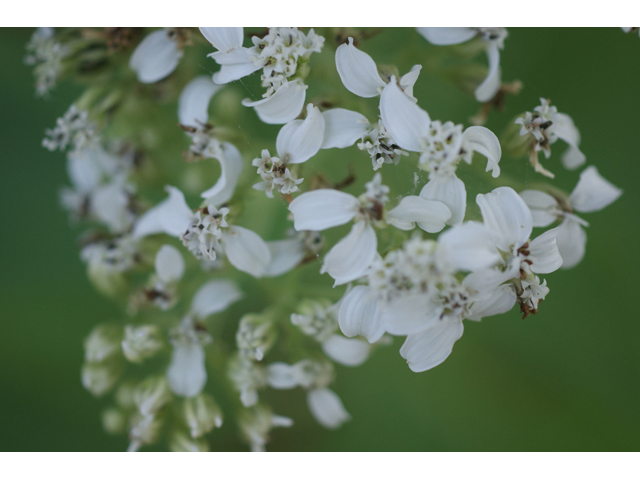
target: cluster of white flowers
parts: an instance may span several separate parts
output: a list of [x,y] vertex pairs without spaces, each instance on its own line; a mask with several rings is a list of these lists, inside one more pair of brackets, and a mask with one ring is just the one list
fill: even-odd
[[[303,388],[310,413],[319,424],[333,430],[352,418],[331,386],[339,366],[355,367],[364,363],[378,346],[392,343],[392,336],[405,337],[400,353],[413,371],[422,372],[443,363],[464,331],[463,323],[507,312],[517,304],[524,318],[537,313],[550,291],[545,275],[580,263],[585,252],[587,222],[576,215],[597,211],[614,202],[622,193],[591,166],[583,170],[572,194],[549,184],[517,193],[499,174],[503,147],[491,129],[432,119],[413,93],[423,66],[415,65],[401,77],[396,66],[381,67],[350,38],[335,48],[336,79],[335,100],[306,102],[306,78],[313,79],[312,53],[327,54],[324,37],[294,28],[271,28],[245,48],[243,28],[202,27],[198,30],[166,28],[150,32],[131,53],[128,66],[142,84],[140,108],[148,108],[150,93],[169,96],[176,102],[179,126],[186,133],[184,158],[168,158],[169,167],[154,164],[154,155],[163,156],[163,134],[155,135],[153,122],[130,135],[133,147],[108,146],[97,125],[108,120],[94,111],[80,111],[73,105],[42,142],[48,150],[69,149],[68,168],[73,187],[62,191],[63,205],[95,229],[85,236],[82,253],[92,281],[103,293],[124,299],[129,317],[124,324],[97,326],[86,340],[83,385],[97,397],[114,391],[114,402],[102,415],[106,431],[114,433],[128,432],[131,451],[159,440],[164,433],[172,450],[199,451],[208,449],[205,435],[222,424],[224,414],[209,391],[231,385],[237,413],[231,417],[252,450],[264,450],[272,427],[291,427],[294,420],[274,413],[263,390]],[[543,100],[540,106],[520,116],[510,128],[520,128],[515,143],[526,151],[535,170],[552,178],[537,160],[539,150],[549,159],[552,146],[559,138],[570,146],[561,160],[569,170],[585,164],[578,131],[570,117]],[[474,79],[475,98],[486,106],[497,100],[502,88],[498,54],[508,33],[500,28],[418,28],[418,33],[436,46],[469,43],[470,52],[486,52],[489,62],[487,78]],[[253,108],[262,123],[282,125],[272,144],[249,151],[239,147],[256,144],[221,124],[210,106],[214,96]],[[372,161],[373,175],[367,164],[364,180],[349,193],[351,179],[333,185],[322,168],[322,151],[338,148]],[[467,188],[457,168],[470,170],[476,152],[487,160],[484,180],[500,185],[476,196],[474,208],[468,208]],[[210,55],[221,67],[213,76],[195,74],[191,62],[179,62],[208,42],[218,50]],[[262,100],[241,102],[228,84],[261,70]],[[394,169],[402,159],[402,168],[412,169],[418,196],[394,191]],[[362,98],[379,98],[377,117],[340,107],[352,100],[345,90]],[[169,195],[155,205],[146,195],[150,184]],[[200,179],[215,160],[221,166],[217,181]],[[336,228],[338,240],[326,246],[321,231]],[[302,274],[327,274],[334,286],[326,285],[327,275],[308,283]],[[142,168],[135,160],[138,147],[148,158]],[[250,223],[249,208],[255,209],[262,222]],[[129,377],[129,369],[142,365],[142,374]],[[421,171],[429,173],[425,185],[418,185]],[[246,202],[261,190],[259,203]],[[533,227],[552,227],[536,236]],[[200,204],[188,206],[200,191]]]
[[63,68],[63,60],[68,56],[69,52],[68,48],[54,39],[54,29],[50,27],[40,27],[34,32],[26,48],[28,53],[24,60],[26,64],[34,66],[34,73],[36,77],[36,93],[40,96],[46,96],[56,85],[61,72]]

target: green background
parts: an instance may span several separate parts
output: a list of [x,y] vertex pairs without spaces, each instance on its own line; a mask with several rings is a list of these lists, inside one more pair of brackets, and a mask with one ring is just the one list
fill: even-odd
[[[334,387],[354,419],[337,431],[325,431],[307,413],[302,392],[285,392],[271,397],[280,402],[275,411],[295,418],[295,428],[274,430],[269,450],[371,451],[562,450],[639,450],[640,326],[638,319],[639,200],[640,108],[640,38],[617,29],[510,29],[501,58],[504,80],[521,79],[526,87],[518,96],[509,98],[505,112],[494,114],[488,126],[499,130],[515,116],[537,105],[539,96],[549,97],[559,110],[572,116],[582,135],[581,149],[605,178],[624,190],[624,195],[606,210],[583,216],[589,223],[586,259],[576,268],[547,276],[551,291],[539,314],[522,321],[517,311],[476,322],[465,322],[466,332],[445,364],[422,374],[411,373],[398,353],[401,338],[389,347],[379,349],[362,368],[338,367]],[[78,253],[76,234],[58,203],[57,190],[67,182],[62,154],[51,154],[39,145],[44,133],[77,97],[79,90],[68,82],[60,85],[48,101],[35,98],[31,70],[21,62],[31,29],[1,29],[0,140],[2,159],[0,265],[0,426],[0,451],[94,451],[126,449],[127,439],[104,434],[99,415],[106,403],[96,400],[80,385],[80,368],[83,358],[82,341],[94,325],[119,316],[118,309],[91,289]],[[477,103],[423,70],[415,94],[434,119],[465,122],[478,108]],[[244,450],[230,423],[208,437],[213,450]],[[366,45],[367,52],[392,64],[388,46],[379,38]],[[577,180],[577,172],[564,172],[555,164],[559,185],[571,191]],[[520,170],[528,181],[539,180],[525,163]],[[397,32],[400,37],[416,34],[407,30]]]

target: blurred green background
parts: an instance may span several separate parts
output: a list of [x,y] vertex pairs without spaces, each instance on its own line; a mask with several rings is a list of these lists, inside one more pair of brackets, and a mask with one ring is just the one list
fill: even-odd
[[[640,38],[617,29],[510,29],[501,60],[504,81],[522,79],[525,88],[518,96],[508,98],[505,112],[493,114],[488,126],[499,132],[516,115],[537,106],[542,95],[573,118],[582,135],[581,149],[605,178],[624,190],[624,195],[606,210],[584,216],[590,223],[586,259],[576,268],[547,276],[551,291],[539,314],[522,320],[517,311],[476,322],[465,322],[466,332],[445,364],[422,374],[411,373],[398,353],[402,340],[378,350],[362,368],[338,367],[335,387],[353,418],[338,431],[327,431],[316,425],[305,407],[302,391],[273,396],[283,402],[275,410],[296,419],[295,428],[274,430],[270,450],[341,451],[640,450],[640,324],[637,306],[640,224],[638,220],[640,129]],[[58,86],[48,101],[35,98],[31,70],[22,61],[31,29],[0,29],[0,78],[2,173],[0,315],[3,330],[0,336],[0,411],[2,430],[0,451],[94,451],[126,449],[126,438],[105,435],[99,420],[105,402],[96,400],[81,387],[82,341],[93,326],[120,315],[117,308],[92,290],[79,257],[75,232],[58,204],[58,188],[67,182],[63,155],[49,153],[39,145],[44,133],[76,98],[80,90],[68,82]],[[434,119],[464,122],[477,111],[478,104],[424,69],[415,94]],[[209,436],[212,450],[245,450],[230,423]],[[556,163],[547,162],[558,175],[558,184],[570,191],[578,180],[577,172],[563,172]],[[363,48],[386,61],[382,40],[374,39]],[[520,170],[528,181],[540,180],[524,162]],[[399,38],[412,32],[398,31]]]

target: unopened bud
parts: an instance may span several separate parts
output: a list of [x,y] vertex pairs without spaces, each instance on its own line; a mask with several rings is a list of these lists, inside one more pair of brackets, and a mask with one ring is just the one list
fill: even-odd
[[188,433],[181,431],[175,431],[169,439],[169,448],[175,452],[209,452],[209,446],[204,438],[193,439]]
[[110,407],[102,412],[102,424],[105,431],[110,434],[114,435],[124,433],[127,427],[127,414],[123,411],[115,407]]
[[114,387],[122,372],[122,367],[119,361],[109,361],[102,363],[84,363],[81,374],[83,387],[96,396],[101,396],[107,393]]
[[186,423],[190,430],[190,434],[192,438],[197,438],[209,432],[215,427],[220,427],[223,422],[223,418],[221,409],[211,396],[203,393],[193,398],[185,400],[183,411]]
[[127,451],[136,451],[143,445],[155,443],[158,439],[162,425],[161,419],[154,415],[148,415],[136,414],[132,419],[129,435],[130,443]]
[[151,377],[139,384],[134,393],[134,401],[141,414],[148,415],[155,413],[167,403],[171,399],[171,395],[167,381],[164,377]]
[[271,320],[267,317],[262,315],[248,314],[241,319],[236,337],[236,341],[241,356],[259,361],[261,361],[276,339],[276,333]]
[[85,340],[84,344],[85,352],[85,361],[96,363],[102,362],[108,358],[120,353],[120,343],[122,339],[122,327],[111,325],[99,325],[93,329],[89,335]]
[[155,325],[145,325],[137,327],[130,325],[126,325],[124,332],[124,340],[122,340],[122,350],[127,360],[136,363],[140,362],[155,355],[164,345],[160,329]]

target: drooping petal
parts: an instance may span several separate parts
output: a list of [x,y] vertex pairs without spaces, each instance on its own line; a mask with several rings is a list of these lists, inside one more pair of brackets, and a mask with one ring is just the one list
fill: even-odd
[[434,45],[446,46],[447,45],[455,45],[469,41],[477,35],[477,31],[471,28],[463,27],[417,27],[416,30],[429,42]]
[[238,287],[235,282],[228,280],[211,280],[202,285],[195,294],[192,300],[190,312],[198,318],[203,319],[212,314],[223,311],[230,305],[243,297],[243,293]]
[[410,71],[399,79],[399,85],[406,95],[413,98],[413,88],[419,76],[422,66],[420,65],[414,65]]
[[420,197],[428,200],[432,200],[441,202],[447,206],[451,213],[451,217],[446,223],[450,225],[455,225],[461,223],[464,219],[466,208],[466,189],[463,181],[458,178],[455,174],[444,176],[436,176],[429,181],[423,188],[420,193]]
[[584,164],[586,160],[586,156],[582,153],[578,147],[570,144],[566,151],[563,154],[561,158],[563,163],[564,167],[570,170],[573,170]]
[[285,160],[289,164],[303,163],[315,155],[319,150],[322,144],[324,138],[325,124],[324,117],[318,108],[308,103],[307,110],[307,117],[304,121],[300,120],[295,120],[290,122],[283,126],[278,134],[276,141],[276,149],[281,159]]
[[385,83],[378,73],[377,67],[373,59],[367,54],[356,48],[353,44],[353,38],[349,37],[348,44],[342,44],[337,48],[335,57],[337,70],[344,85],[349,91],[361,97],[367,98],[374,97],[379,95],[379,90],[385,87]]
[[480,102],[487,102],[493,99],[498,92],[501,86],[501,82],[500,55],[498,46],[496,42],[489,42],[486,50],[489,66],[488,74],[486,78],[477,88],[475,92],[476,100]]
[[490,292],[481,297],[476,299],[470,309],[470,313],[467,318],[471,320],[478,321],[485,317],[501,314],[511,310],[517,299],[514,289],[512,285],[499,285]]
[[163,245],[158,251],[155,258],[155,270],[158,277],[162,282],[171,283],[179,281],[182,277],[184,273],[185,267],[184,259],[180,251],[171,245]]
[[559,211],[559,206],[557,200],[549,194],[535,190],[524,190],[519,194],[531,211],[533,224],[534,227],[545,227],[550,225],[557,219],[557,215],[554,211]]
[[321,147],[322,149],[337,148],[345,148],[351,146],[367,132],[370,126],[366,117],[360,113],[341,108],[335,108],[322,112],[325,122],[324,138]]
[[266,242],[271,252],[271,262],[268,266],[264,276],[272,277],[281,275],[294,268],[303,260],[305,253],[303,246],[299,240],[295,239],[282,240]]
[[232,197],[239,178],[243,168],[243,160],[240,151],[232,144],[228,142],[222,142],[221,145],[222,156],[218,160],[221,166],[221,173],[220,177],[214,186],[202,193],[201,197],[205,199],[211,204],[216,205],[220,205],[228,201]]
[[553,117],[553,123],[551,127],[551,131],[570,146],[563,154],[561,158],[565,168],[572,170],[584,164],[586,160],[585,155],[579,150],[580,138],[580,133],[569,115],[562,113],[556,113]]
[[484,222],[491,234],[494,241],[499,249],[505,252],[509,252],[513,246],[520,247],[529,239],[532,231],[532,217],[529,209],[520,196],[510,187],[500,187],[487,194],[480,194],[476,196],[476,201],[481,211]]
[[222,87],[213,83],[211,79],[208,75],[201,75],[190,81],[183,89],[178,100],[178,114],[179,122],[183,125],[193,127],[198,127],[207,123],[208,119],[208,107],[212,97]]
[[360,204],[356,197],[346,193],[331,189],[320,189],[304,193],[294,199],[289,206],[289,209],[292,213],[294,217],[294,228],[299,231],[306,230],[321,231],[333,227],[347,223],[354,218]]
[[242,227],[236,226],[231,226],[222,236],[221,241],[226,255],[232,265],[239,270],[243,271],[250,274],[255,277],[262,277],[266,272],[267,268],[271,262],[271,253],[266,243],[259,235],[252,231]]
[[203,347],[198,343],[192,343],[188,344],[179,344],[174,346],[170,363],[166,373],[169,386],[176,395],[189,398],[194,397],[202,391],[207,380],[207,374],[205,366],[205,355]]
[[497,264],[502,258],[495,247],[495,245],[489,232],[483,224],[472,222],[467,222],[463,224],[454,226],[439,236],[438,240],[442,253],[446,258],[448,263],[456,268],[456,270],[464,270],[473,271],[493,266]]
[[366,361],[369,355],[370,347],[368,343],[362,340],[346,338],[340,335],[332,335],[322,343],[323,352],[332,360],[346,366],[354,367],[360,365]]
[[497,178],[500,173],[499,163],[501,156],[501,148],[500,143],[496,135],[490,130],[481,126],[471,126],[466,129],[462,135],[463,147],[466,150],[470,149],[479,153],[487,158],[487,164],[486,171],[492,171],[492,177]]
[[130,68],[137,74],[138,80],[142,83],[154,83],[163,79],[172,73],[176,68],[184,52],[179,48],[175,39],[169,37],[169,29],[162,29],[153,32],[146,36],[136,48],[131,57],[129,63]]
[[616,187],[601,176],[598,172],[596,166],[590,166],[580,173],[580,179],[570,196],[570,203],[575,210],[585,213],[597,211],[601,210],[616,200],[622,194],[622,190]]
[[368,287],[362,286],[356,286],[344,296],[340,304],[338,315],[338,320],[340,328],[343,334],[349,337],[360,335],[366,337],[370,344],[378,341],[384,333],[384,327],[381,320],[377,302],[375,298]]
[[270,387],[276,389],[291,389],[298,386],[298,380],[296,367],[283,362],[275,362],[267,366],[267,382]]
[[165,189],[169,194],[168,198],[146,212],[138,219],[134,227],[133,232],[134,239],[158,233],[164,233],[178,238],[186,230],[193,215],[186,202],[183,193],[175,187],[170,186],[166,186]]
[[450,354],[454,344],[463,334],[463,327],[462,322],[455,322],[441,321],[436,323],[430,328],[419,333],[409,335],[400,350],[401,356],[406,359],[410,369],[415,372],[420,372],[428,370],[442,363]]
[[203,36],[218,50],[223,52],[227,52],[235,48],[242,46],[244,34],[243,27],[198,27]]
[[258,116],[264,123],[271,124],[284,124],[296,118],[300,113],[304,105],[307,86],[303,84],[301,80],[297,80],[281,85],[274,94],[267,98],[257,101],[243,100],[242,105],[254,108]]
[[377,252],[377,237],[373,228],[364,221],[356,222],[348,235],[342,239],[325,255],[322,267],[320,273],[328,273],[335,281],[334,286],[341,285],[357,279],[364,275],[373,261]]
[[424,230],[430,233],[435,233],[441,231],[444,227],[446,223],[451,217],[451,213],[448,207],[442,202],[431,200],[427,200],[419,196],[409,195],[404,197],[396,207],[388,212],[386,216],[386,222],[402,230],[410,230],[414,228],[416,222]]
[[408,96],[399,87],[396,83],[394,76],[391,81],[384,89],[381,96],[380,107],[381,117],[386,129],[391,135],[395,141],[402,149],[415,152],[420,152],[423,148],[423,139],[427,137],[428,131],[431,121],[427,112],[422,109]]
[[537,237],[530,243],[529,248],[530,253],[529,257],[532,262],[531,269],[534,273],[545,274],[550,273],[556,270],[562,266],[563,260],[559,252],[557,244],[557,238],[558,228],[554,228],[544,233]]
[[557,244],[560,255],[563,261],[562,268],[567,269],[571,268],[580,263],[584,256],[585,252],[587,239],[585,230],[575,221],[567,217],[558,228],[557,237]]
[[346,421],[351,419],[350,415],[345,409],[338,395],[328,388],[310,390],[307,395],[307,402],[311,413],[318,423],[324,427],[330,429],[334,429],[338,428]]

